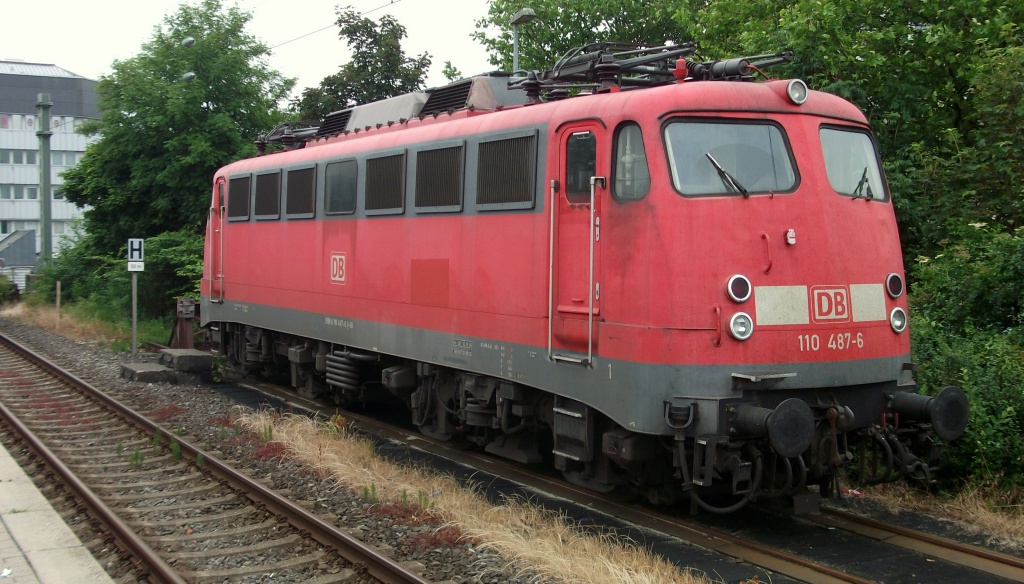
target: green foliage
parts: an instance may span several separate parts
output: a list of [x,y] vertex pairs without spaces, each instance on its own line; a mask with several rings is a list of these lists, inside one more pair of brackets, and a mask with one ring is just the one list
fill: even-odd
[[406,29],[391,15],[382,16],[378,23],[363,17],[349,6],[338,10],[339,38],[345,40],[352,53],[352,59],[341,67],[340,71],[323,79],[317,87],[304,89],[300,98],[291,104],[291,109],[303,119],[317,121],[324,119],[331,112],[407,93],[421,89],[431,62],[429,52],[415,57],[407,57],[401,47],[401,40],[406,37]]
[[141,468],[144,461],[144,454],[139,448],[135,448],[131,455],[129,457],[129,467],[136,470]]
[[971,409],[971,420],[963,437],[950,445],[945,456],[946,477],[969,477],[975,481],[998,486],[1024,486],[1024,443],[1019,438],[1024,429],[1024,303],[1020,290],[1024,287],[1024,228],[1011,233],[977,223],[954,230],[954,242],[933,258],[921,257],[911,266],[914,283],[911,296],[914,359],[922,364],[916,379],[928,393],[934,393],[946,384],[957,384],[967,393]]
[[463,78],[464,76],[460,70],[453,65],[451,61],[445,61],[444,67],[442,73],[449,82],[453,82]]
[[[113,322],[130,322],[131,306],[131,275],[127,270],[127,240],[121,243],[121,248],[112,254],[99,254],[93,234],[89,232],[74,246],[62,251],[41,274],[37,290],[47,301],[53,301],[57,280],[62,282],[62,303],[84,303],[96,308],[97,316]],[[202,271],[203,236],[191,231],[170,231],[145,239],[145,271],[138,274],[138,313],[141,319],[160,319],[165,322],[174,317],[177,297],[198,297],[198,287]]]
[[19,292],[15,284],[5,275],[0,275],[0,305],[17,300],[19,297]]
[[[276,104],[287,96],[294,82],[265,67],[268,47],[243,31],[250,16],[236,8],[223,8],[219,0],[206,0],[196,5],[181,4],[176,13],[167,16],[136,57],[113,63],[113,73],[96,84],[101,117],[85,130],[101,137],[87,149],[80,164],[64,173],[63,190],[69,200],[88,209],[83,213],[89,248],[85,255],[96,256],[114,255],[130,237],[151,238],[171,229],[199,233],[207,213],[211,178],[216,168],[239,158],[256,153],[252,142],[282,119]],[[193,82],[184,82],[182,75],[191,71],[196,75]],[[195,38],[194,47],[182,46],[185,37]]]
[[511,18],[519,10],[528,6],[536,12],[536,19],[519,27],[520,68],[528,70],[544,70],[550,67],[569,50],[598,41],[615,41],[660,44],[668,40],[683,41],[684,28],[674,19],[677,3],[666,0],[650,0],[642,3],[629,0],[538,0],[527,2],[520,0],[490,0],[487,16],[476,22],[477,29],[471,36],[487,49],[490,63],[504,70],[511,70],[513,62],[513,34]]

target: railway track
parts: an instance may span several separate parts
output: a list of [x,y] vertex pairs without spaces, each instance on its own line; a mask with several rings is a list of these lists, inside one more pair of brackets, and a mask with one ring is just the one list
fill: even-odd
[[276,581],[331,581],[425,583],[422,577],[210,455],[31,351],[0,334],[0,416],[87,510],[106,528],[138,566],[139,577],[160,582],[200,582],[250,578],[273,573]]
[[[346,412],[346,417],[361,431],[423,450],[489,474],[507,478],[555,498],[544,505],[559,506],[558,500],[571,501],[575,508],[559,507],[585,525],[605,520],[579,517],[592,511],[626,522],[613,528],[655,548],[660,544],[639,532],[654,531],[689,547],[710,550],[735,562],[743,562],[747,581],[830,583],[920,582],[927,573],[936,574],[936,581],[1024,582],[1024,559],[824,506],[820,514],[795,517],[761,514],[720,519],[704,516],[698,520],[662,513],[649,508],[613,500],[573,486],[559,479],[449,444],[427,438],[356,413]],[[280,387],[248,381],[254,388],[313,411],[319,406]],[[802,531],[804,536],[784,544],[744,527],[743,522],[759,524],[779,522],[764,531]],[[732,582],[725,567],[696,565],[684,551],[677,556],[679,565],[698,568]],[[673,545],[666,545],[666,555],[671,557]],[[906,552],[901,555],[892,552],[897,548]],[[630,525],[640,529],[630,534]]]
[[[880,531],[879,525],[857,528],[846,525],[854,520],[831,515],[828,509],[818,518],[779,519],[775,516],[746,517],[732,523],[665,515],[646,508],[610,500],[576,488],[556,478],[530,472],[526,469],[444,443],[439,443],[353,412],[345,412],[345,417],[358,428],[381,437],[391,444],[403,443],[414,449],[431,452],[474,469],[511,479],[553,497],[543,503],[579,518],[581,525],[609,526],[683,566],[699,569],[722,581],[801,582],[863,582],[980,581],[989,582],[1024,581],[1012,556],[1009,562],[1001,562],[986,550],[962,549],[956,553],[912,543],[912,534]],[[311,410],[323,409],[323,405],[308,401],[287,390],[266,384],[246,382],[261,391],[283,399],[294,406]],[[802,547],[799,542],[766,539],[763,533],[756,533],[758,524],[785,523],[779,527],[772,525],[762,531],[801,532],[813,543]],[[844,557],[838,559],[825,544],[844,548]],[[571,501],[576,510],[558,507]],[[398,449],[389,446],[388,450],[403,456]],[[481,475],[474,470],[474,480],[479,481]],[[906,552],[899,555],[893,551],[898,548]]]

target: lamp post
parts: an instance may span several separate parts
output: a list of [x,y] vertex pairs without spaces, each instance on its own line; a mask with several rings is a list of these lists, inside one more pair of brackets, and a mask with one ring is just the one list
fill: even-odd
[[511,21],[513,28],[513,73],[519,70],[519,52],[518,33],[519,25],[524,24],[536,18],[536,14],[534,10],[530,8],[523,8],[514,15]]

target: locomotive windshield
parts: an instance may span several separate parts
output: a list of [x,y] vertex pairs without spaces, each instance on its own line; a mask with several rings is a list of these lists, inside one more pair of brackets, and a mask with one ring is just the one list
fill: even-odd
[[871,138],[866,132],[828,127],[824,127],[819,131],[828,177],[832,187],[838,194],[860,198],[886,200],[888,196],[881,174],[877,153]]
[[742,195],[775,193],[791,191],[796,186],[796,174],[788,145],[779,127],[768,123],[747,123],[676,121],[665,126],[664,135],[673,184],[677,191],[686,196],[715,195]]

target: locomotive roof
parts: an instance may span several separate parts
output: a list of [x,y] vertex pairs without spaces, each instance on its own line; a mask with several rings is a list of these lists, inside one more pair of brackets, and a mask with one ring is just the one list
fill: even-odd
[[[787,98],[787,80],[753,82],[755,70],[790,59],[790,52],[709,62],[688,61],[683,58],[693,52],[693,44],[610,52],[622,48],[621,44],[600,43],[579,49],[560,60],[553,69],[516,76],[500,71],[457,81],[446,86],[407,94],[331,113],[321,124],[276,130],[278,140],[285,142],[286,151],[275,153],[275,158],[297,148],[316,148],[340,142],[360,141],[359,149],[391,147],[434,139],[455,137],[479,130],[480,124],[453,122],[487,116],[489,129],[510,128],[545,124],[585,117],[612,120],[627,119],[623,112],[637,112],[633,119],[656,111],[660,118],[676,113],[719,115],[729,112],[755,112],[771,114],[809,114],[866,125],[864,114],[850,102],[824,92],[808,91],[807,101],[798,106]],[[412,132],[398,137],[392,133],[433,126],[434,131]],[[293,156],[296,160],[310,158],[308,154]],[[372,136],[381,136],[380,140],[362,141]],[[273,164],[285,163],[278,158]]]

